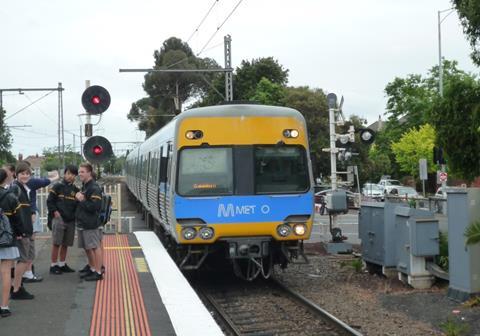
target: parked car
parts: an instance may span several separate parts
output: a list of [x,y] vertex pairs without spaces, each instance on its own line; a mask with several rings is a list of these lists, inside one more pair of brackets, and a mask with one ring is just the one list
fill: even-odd
[[456,188],[447,186],[444,193],[442,193],[442,187],[439,187],[436,192],[435,197],[446,198],[447,196],[446,192],[449,190],[454,189]]
[[383,190],[378,184],[372,183],[365,183],[362,189],[362,195],[366,197],[375,198],[383,198],[384,195]]
[[392,179],[381,179],[378,184],[380,187],[381,189],[382,187],[383,194],[389,194],[392,189],[400,186],[404,186],[400,183],[400,181]]
[[419,195],[415,189],[411,187],[405,186],[396,186],[390,190],[390,195],[396,196],[404,198],[415,198],[419,196]]
[[[339,190],[344,190],[346,193],[347,200],[347,204],[348,208],[358,208],[359,206],[358,198],[358,194],[351,192],[351,191],[340,188],[336,189]],[[326,200],[325,199],[327,194],[332,192],[332,189],[328,189],[315,193],[314,195],[315,203],[318,204],[325,204]]]

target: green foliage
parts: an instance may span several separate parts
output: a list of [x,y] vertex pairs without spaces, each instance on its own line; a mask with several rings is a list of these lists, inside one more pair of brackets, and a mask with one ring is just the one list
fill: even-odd
[[[207,91],[208,86],[203,78],[210,80],[214,79],[215,74],[180,73],[166,73],[152,72],[145,75],[145,80],[143,87],[148,96],[133,103],[130,111],[127,117],[131,120],[138,122],[139,129],[145,131],[148,137],[154,133],[173,118],[177,110],[174,99],[176,99],[181,106],[187,99],[205,94]],[[172,37],[164,41],[160,50],[154,51],[154,69],[188,69],[211,68],[219,68],[218,64],[213,60],[208,58],[202,59],[195,56],[190,48],[188,44],[177,38]]]
[[395,155],[395,158],[402,171],[414,177],[419,176],[419,159],[426,158],[430,173],[435,171],[435,167],[433,163],[433,150],[435,138],[435,131],[431,125],[426,124],[417,129],[412,129],[403,135],[398,142],[392,144],[392,150]]
[[103,170],[104,173],[108,174],[112,174],[112,175],[121,173],[125,164],[126,157],[124,156],[117,157],[113,155],[110,159],[102,164]]
[[[58,151],[56,147],[51,147],[53,148],[48,148],[44,149],[43,154],[46,157],[42,164],[41,168],[42,172],[56,170],[63,170],[62,162],[60,160],[58,156]],[[83,160],[82,156],[78,153],[73,151],[72,147],[68,144],[65,148],[65,165],[72,164],[76,165],[80,164]]]
[[362,259],[358,258],[357,259],[346,261],[342,261],[340,262],[340,266],[341,268],[348,267],[352,268],[356,273],[360,273],[362,271],[363,267],[363,263]]
[[466,335],[469,333],[470,329],[468,325],[463,322],[455,321],[449,318],[447,321],[440,324],[440,329],[444,332],[446,336],[459,336]]
[[450,172],[457,176],[470,181],[480,174],[480,137],[479,126],[480,128],[480,83],[477,78],[469,74],[463,73],[459,73],[451,77],[445,84],[444,97],[436,101],[430,114],[430,119],[432,124],[435,128],[437,135],[437,144],[443,148],[448,161],[448,165]]
[[279,62],[272,57],[265,58],[260,58],[249,61],[243,60],[240,66],[236,70],[234,77],[234,99],[241,100],[245,100],[255,96],[258,83],[264,78],[269,80],[272,83],[281,86],[286,86],[288,79],[288,70],[283,69],[283,66],[278,63]]
[[478,65],[480,65],[480,0],[453,0],[453,3],[457,11],[466,35],[469,40],[471,46],[473,50],[471,56],[473,61]]
[[371,146],[368,153],[368,157],[366,165],[364,167],[362,175],[362,181],[370,181],[375,183],[380,180],[381,176],[388,172],[392,172],[392,165],[389,156],[385,153],[380,151],[378,145],[374,143]]
[[[284,88],[288,80],[288,70],[286,70],[271,56],[266,58],[260,58],[249,61],[244,60],[235,70],[233,77],[233,92],[235,100],[254,100],[272,105],[282,105],[281,101],[283,96],[280,88]],[[225,85],[224,74],[215,76],[212,80],[212,85],[194,106],[202,106],[215,105],[224,100]],[[261,80],[268,80],[268,82],[263,81],[260,85]]]
[[322,148],[329,147],[328,104],[327,106],[326,96],[321,89],[312,89],[307,86],[302,87],[286,87],[285,92],[284,105],[299,110],[305,118],[308,131],[308,139],[315,176],[319,176],[319,174],[329,174],[330,170],[330,163],[328,153],[322,152]]
[[11,134],[9,129],[6,125],[4,119],[5,119],[6,111],[2,108],[0,108],[0,164],[10,163],[15,162],[15,158],[10,151],[11,145]]
[[266,78],[262,78],[257,85],[255,93],[250,99],[250,100],[258,102],[265,105],[282,105],[285,97],[285,91],[284,87],[278,84],[273,83]]
[[449,270],[449,263],[448,242],[448,236],[447,234],[443,232],[439,232],[439,254],[435,259],[436,264],[440,266],[444,271],[448,272]]
[[467,228],[464,235],[465,235],[466,239],[466,245],[470,245],[480,243],[480,220],[470,224]]

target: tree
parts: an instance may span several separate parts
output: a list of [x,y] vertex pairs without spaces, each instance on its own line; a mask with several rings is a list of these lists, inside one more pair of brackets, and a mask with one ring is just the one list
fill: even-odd
[[125,164],[126,157],[124,156],[116,157],[114,154],[110,159],[102,164],[103,167],[103,171],[108,174],[120,174],[122,171]]
[[[233,77],[233,94],[235,100],[252,100],[256,95],[259,83],[264,79],[268,80],[273,85],[279,87],[284,87],[288,81],[288,69],[285,69],[272,57],[254,59],[251,61],[243,60],[238,68],[236,68]],[[215,105],[224,100],[225,85],[224,74],[215,77],[212,81],[212,85],[208,90],[194,106],[204,106]],[[265,90],[266,81],[260,89]],[[257,97],[261,101],[267,97]],[[273,99],[269,98],[270,102]]]
[[[168,73],[152,72],[145,75],[145,80],[143,87],[148,96],[139,100],[133,104],[127,118],[133,121],[138,121],[139,129],[146,131],[147,138],[154,133],[173,118],[181,109],[181,107],[186,100],[203,95],[207,90],[208,86],[203,78],[211,80],[214,75],[182,72],[174,73]],[[214,60],[207,58],[203,59],[195,56],[189,45],[176,37],[172,37],[164,41],[161,49],[154,52],[154,69],[190,69],[219,68],[218,64]]]
[[264,77],[260,81],[257,85],[255,93],[249,100],[255,101],[265,105],[283,105],[285,96],[285,88],[279,84],[272,83],[270,80]]
[[454,7],[457,11],[460,18],[461,23],[463,27],[464,31],[468,38],[473,51],[471,55],[472,59],[476,64],[480,66],[480,0],[453,0]]
[[11,163],[15,162],[15,158],[10,150],[11,146],[11,134],[9,129],[5,123],[5,119],[6,111],[2,108],[0,108],[0,163],[2,164],[7,163]]
[[[41,168],[43,174],[46,171],[50,171],[64,168],[58,156],[58,150],[56,147],[54,147],[43,149],[43,155],[45,158],[42,163]],[[72,164],[77,165],[83,161],[83,157],[72,149],[71,145],[67,145],[65,148],[65,165]]]
[[443,98],[436,101],[430,114],[431,123],[435,127],[437,144],[442,147],[448,162],[448,167],[453,174],[470,181],[480,175],[480,83],[474,75],[460,73],[455,76],[445,83],[444,94]]
[[326,96],[321,89],[312,89],[307,86],[302,87],[287,87],[285,91],[284,106],[290,107],[299,110],[306,120],[311,157],[313,162],[314,172],[318,177],[321,174],[328,175],[330,171],[330,165],[329,154],[321,150],[329,146],[329,135],[328,108]]
[[373,144],[370,149],[368,155],[368,159],[362,174],[362,181],[368,181],[375,182],[380,180],[381,176],[388,172],[392,172],[392,167],[390,159],[388,155],[379,151],[377,145]]
[[430,172],[435,172],[435,166],[433,163],[433,149],[435,141],[435,131],[431,125],[426,124],[417,129],[413,128],[408,132],[404,134],[398,142],[392,144],[392,149],[395,155],[395,157],[402,171],[416,178],[419,174],[419,160],[424,158],[427,159],[427,164]]

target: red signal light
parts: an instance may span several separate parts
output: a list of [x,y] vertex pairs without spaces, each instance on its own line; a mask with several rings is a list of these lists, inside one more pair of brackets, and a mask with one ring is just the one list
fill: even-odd
[[91,102],[95,105],[96,105],[100,104],[101,100],[99,96],[93,96],[91,100]]
[[102,146],[98,145],[97,145],[93,147],[92,150],[95,155],[97,155],[97,156],[102,154],[103,153],[103,149]]

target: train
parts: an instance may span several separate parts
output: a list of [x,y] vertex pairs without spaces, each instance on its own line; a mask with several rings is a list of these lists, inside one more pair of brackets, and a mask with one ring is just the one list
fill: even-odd
[[207,259],[221,258],[232,264],[235,275],[251,281],[259,276],[269,277],[275,265],[286,267],[289,263],[306,261],[302,243],[311,236],[314,211],[314,189],[306,123],[302,114],[293,108],[242,103],[193,108],[182,112],[127,155],[125,169],[127,186],[145,216],[148,226],[155,231],[182,270],[199,270]]

